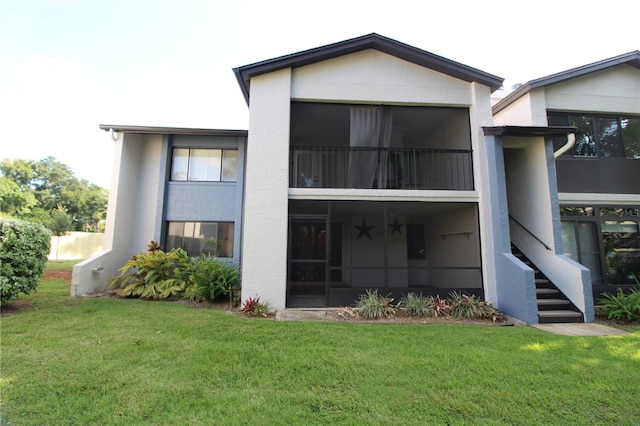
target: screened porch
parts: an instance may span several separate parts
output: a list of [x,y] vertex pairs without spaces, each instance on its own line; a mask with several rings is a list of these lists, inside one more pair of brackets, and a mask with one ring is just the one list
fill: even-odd
[[474,185],[469,116],[468,110],[463,108],[410,106],[336,104],[292,102],[291,122],[290,163],[290,187],[297,188],[415,189],[430,190],[474,190]]
[[352,201],[316,201],[290,200],[289,209],[287,307],[316,307],[353,305],[359,296],[369,289],[378,289],[381,294],[391,294],[398,299],[410,292],[446,296],[454,289],[483,296],[477,205],[473,203],[443,203]]

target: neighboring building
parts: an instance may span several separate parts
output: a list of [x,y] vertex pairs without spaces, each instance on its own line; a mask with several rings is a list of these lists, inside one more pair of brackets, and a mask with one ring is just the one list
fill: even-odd
[[[593,321],[593,304],[590,271],[564,253],[559,205],[553,139],[566,141],[576,129],[567,122],[549,127],[546,122],[512,123],[495,128],[490,95],[500,87],[503,79],[376,34],[369,35],[237,68],[235,73],[250,110],[250,128],[246,131],[182,129],[102,125],[102,129],[112,131],[116,148],[104,253],[74,267],[72,296],[99,290],[131,255],[144,250],[149,241],[158,240],[165,249],[179,246],[195,257],[204,252],[242,264],[242,299],[258,295],[274,308],[341,306],[351,304],[369,287],[398,297],[411,291],[444,296],[454,290],[479,294],[505,312],[530,323],[541,321]],[[567,298],[541,300],[541,295],[554,293]],[[556,303],[564,303],[567,308],[547,310]],[[533,268],[522,262],[523,255],[535,263]],[[510,102],[509,96],[496,104],[495,109]],[[634,68],[636,91],[640,77]],[[512,255],[512,243],[519,251]]]
[[[627,287],[635,283],[633,275],[640,278],[640,52],[636,51],[528,82],[493,106],[494,123],[530,126],[573,126],[577,128],[575,144],[556,160],[558,195],[561,219],[562,252],[590,269],[594,296],[598,298],[603,291],[613,292],[616,287]],[[558,149],[565,141],[555,140],[553,148]]]

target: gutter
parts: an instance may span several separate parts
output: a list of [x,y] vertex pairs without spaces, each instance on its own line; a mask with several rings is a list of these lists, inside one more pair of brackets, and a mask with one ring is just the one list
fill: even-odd
[[575,133],[569,133],[567,136],[567,143],[556,151],[554,153],[554,159],[558,158],[563,154],[571,149],[572,149],[575,144]]

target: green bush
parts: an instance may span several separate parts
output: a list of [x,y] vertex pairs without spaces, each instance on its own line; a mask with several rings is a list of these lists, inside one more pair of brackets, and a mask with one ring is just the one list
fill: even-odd
[[28,294],[37,289],[45,267],[50,249],[51,234],[49,230],[38,224],[13,220],[0,219],[0,305],[17,298],[19,294]]
[[191,267],[190,259],[185,251],[181,249],[174,249],[169,252],[165,252],[154,247],[150,243],[148,251],[134,256],[119,270],[120,274],[112,279],[108,284],[108,288],[119,288],[117,295],[121,297],[138,297],[148,299],[164,299],[181,296],[185,290]]
[[615,320],[636,321],[640,321],[640,282],[634,274],[634,278],[636,282],[636,287],[631,289],[629,293],[626,293],[621,289],[619,287],[616,294],[608,293],[602,293],[603,298],[598,301],[602,313],[607,316],[607,318]]
[[228,295],[229,292],[240,288],[240,270],[236,265],[216,259],[207,258],[206,256],[202,255],[192,262],[192,269],[189,278],[189,283],[185,292],[185,296],[191,300],[204,300],[213,301],[221,295]]
[[239,268],[232,264],[203,256],[195,259],[190,259],[186,252],[179,248],[166,252],[162,251],[157,243],[153,241],[147,246],[148,250],[133,257],[120,269],[120,273],[109,282],[108,287],[119,289],[117,295],[121,297],[137,297],[149,299],[187,298],[191,300],[204,300],[213,301],[221,295],[228,295],[230,290],[240,289],[240,275]]
[[359,299],[356,304],[356,307],[360,309],[360,317],[370,319],[389,318],[394,316],[397,312],[397,307],[393,303],[393,297],[379,295],[376,290],[372,290],[368,289],[364,295],[360,295]]
[[432,301],[430,298],[426,297],[421,294],[410,293],[402,299],[402,305],[404,308],[407,315],[412,316],[424,317],[427,316],[434,316],[434,311]]

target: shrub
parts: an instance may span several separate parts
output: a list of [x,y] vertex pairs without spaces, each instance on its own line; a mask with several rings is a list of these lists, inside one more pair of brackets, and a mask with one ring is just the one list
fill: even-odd
[[603,298],[598,301],[602,313],[607,316],[607,318],[615,320],[640,321],[640,282],[634,274],[634,278],[636,282],[636,287],[631,289],[630,293],[626,293],[621,289],[619,287],[616,294],[608,293],[602,293]]
[[33,223],[14,220],[0,219],[0,305],[17,298],[19,294],[28,294],[36,290],[42,276],[47,260],[50,248],[51,232],[41,225]]
[[433,306],[431,299],[426,297],[421,294],[410,293],[402,299],[402,304],[404,308],[407,315],[421,317],[430,316],[434,315],[434,311]]
[[179,248],[165,252],[154,246],[152,241],[147,252],[134,256],[119,270],[120,274],[112,279],[108,284],[108,288],[119,288],[117,295],[121,297],[137,297],[151,299],[164,299],[181,296],[185,290],[188,278],[192,268],[189,257],[185,251]]
[[438,295],[434,296],[430,296],[428,299],[430,305],[433,309],[433,314],[435,317],[442,316],[447,316],[451,314],[451,305],[447,299],[441,299]]
[[356,307],[360,309],[360,316],[364,318],[371,319],[387,318],[395,316],[397,312],[397,307],[393,303],[394,299],[387,296],[378,295],[377,290],[368,289],[364,295],[360,295],[359,299],[356,303]]
[[241,314],[245,316],[254,317],[267,317],[269,307],[268,302],[260,301],[260,296],[255,298],[249,298],[246,300],[241,308]]
[[450,293],[451,310],[452,316],[456,318],[473,319],[481,316],[481,304],[483,303],[481,299],[474,295],[469,295],[454,291]]
[[133,257],[120,269],[120,274],[109,281],[108,288],[120,289],[116,294],[121,297],[137,297],[150,299],[187,298],[191,300],[204,300],[213,301],[219,296],[240,288],[240,275],[239,268],[232,264],[202,256],[192,260],[183,249],[177,248],[165,253],[155,241],[147,245],[148,250]]
[[494,320],[503,315],[498,311],[492,307],[491,303],[483,300],[479,297],[475,295],[470,295],[455,291],[450,293],[450,306],[451,314],[454,318],[475,319],[490,319]]
[[213,301],[221,295],[233,295],[234,291],[240,288],[240,272],[238,267],[230,263],[209,258],[203,255],[193,261],[193,267],[189,276],[189,282],[184,295],[191,300],[204,300]]

